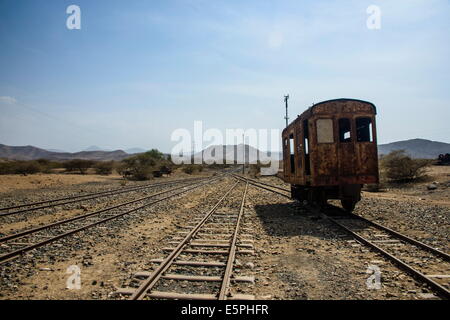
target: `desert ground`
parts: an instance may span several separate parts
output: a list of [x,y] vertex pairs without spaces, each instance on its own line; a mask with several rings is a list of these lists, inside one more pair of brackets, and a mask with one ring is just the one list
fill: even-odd
[[[381,256],[349,237],[310,207],[262,189],[249,185],[244,210],[243,222],[254,247],[254,254],[236,256],[234,274],[254,277],[254,282],[231,285],[232,292],[249,294],[261,299],[439,299],[428,286],[418,281]],[[155,270],[151,259],[163,258],[168,254],[164,249],[182,228],[200,214],[208,211],[214,204],[237,180],[229,175],[177,196],[169,201],[163,201],[85,230],[25,253],[0,265],[0,299],[127,299],[120,289],[139,286],[136,273]],[[450,166],[434,166],[429,169],[427,180],[421,182],[402,185],[387,185],[379,192],[364,192],[353,213],[370,219],[449,253],[450,199]],[[51,174],[40,174],[25,176],[0,176],[0,208],[27,203],[155,183],[168,182],[184,178],[217,177],[217,171],[206,170],[200,174],[190,175],[180,173],[144,182],[125,181],[119,176]],[[145,196],[168,187],[161,186],[151,190],[144,189],[6,216],[0,216],[0,237],[105,208]],[[366,286],[368,265],[377,265],[381,272],[381,289],[370,289]],[[67,288],[68,267],[79,266],[81,273],[81,288],[73,289]],[[288,189],[289,185],[276,177],[259,177],[258,180]],[[238,203],[244,189],[243,182],[230,194],[229,203]],[[204,283],[185,282],[181,286],[195,293],[203,290]],[[434,181],[437,186],[436,190],[428,190],[427,186]],[[8,243],[2,243],[0,248],[8,251]],[[340,206],[336,201],[329,201],[333,205]],[[164,286],[171,287],[171,282],[167,281]]]

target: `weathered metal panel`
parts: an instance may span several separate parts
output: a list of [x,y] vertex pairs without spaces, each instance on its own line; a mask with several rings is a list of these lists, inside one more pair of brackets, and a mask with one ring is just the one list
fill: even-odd
[[[362,184],[378,182],[378,157],[377,153],[375,119],[376,110],[374,105],[365,101],[350,99],[338,99],[320,103],[308,109],[283,131],[283,144],[285,138],[289,139],[289,134],[294,134],[295,144],[295,173],[291,174],[289,146],[283,148],[285,175],[285,181],[294,184],[305,185],[310,178],[311,186],[334,186],[346,184]],[[360,142],[356,141],[355,117],[371,117],[373,122],[373,142]],[[316,120],[322,118],[333,118],[334,138],[334,143],[317,143]],[[303,154],[304,150],[303,141],[303,132],[302,123],[304,119],[309,121],[309,139],[311,166],[311,177],[304,175],[305,166]],[[342,117],[349,118],[352,122],[352,142],[339,143],[338,119]]]
[[304,177],[303,170],[304,166],[303,161],[303,151],[304,153],[302,141],[303,138],[302,133],[301,126],[299,121],[297,121],[294,126],[295,132],[295,161],[297,168],[295,175],[295,179],[296,183],[304,183]]
[[337,178],[339,173],[337,159],[338,159],[337,148],[336,143],[321,143],[319,144],[314,144],[312,155],[313,173],[314,171],[313,180],[313,185],[318,185],[322,186],[335,184],[339,181]]
[[356,170],[356,174],[360,176],[367,175],[377,175],[378,171],[377,147],[375,143],[371,142],[366,142],[362,143],[356,143],[356,156],[357,163]]

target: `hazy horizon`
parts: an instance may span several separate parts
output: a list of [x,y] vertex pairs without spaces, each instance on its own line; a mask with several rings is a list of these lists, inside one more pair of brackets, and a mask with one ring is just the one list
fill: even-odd
[[[450,47],[450,2],[443,0],[401,0],[390,2],[376,0],[318,1],[311,2],[287,1],[267,2],[255,1],[117,1],[57,1],[5,0],[0,3],[0,39],[2,43],[0,54],[0,143],[12,146],[32,145],[44,149],[58,149],[70,152],[82,151],[92,145],[111,150],[137,148],[149,149],[156,148],[166,153],[177,143],[170,141],[170,135],[177,127],[192,130],[194,121],[202,120],[205,128],[216,128],[222,131],[228,128],[283,129],[285,124],[283,95],[289,94],[289,116],[291,121],[314,103],[335,98],[354,98],[373,102],[377,107],[378,144],[417,138],[450,143],[449,119]],[[81,9],[81,30],[68,30],[66,7],[76,3]],[[381,29],[369,30],[365,24],[369,16],[366,11],[371,4],[381,8]]]
[[[143,149],[138,152],[144,152],[148,151],[152,149],[157,149],[161,152],[166,154],[170,154],[172,152],[158,149],[159,148],[148,148],[132,147],[113,149],[103,148],[100,146],[91,146],[78,150],[68,151],[70,150],[63,150],[51,148],[43,148],[39,146],[31,145],[27,145],[17,146],[7,145],[13,147],[24,147],[28,146],[35,147],[46,150],[47,151],[63,153],[73,153],[87,151],[105,151],[109,152],[114,151],[119,151],[119,150],[127,152],[134,149]],[[413,138],[411,139],[403,140],[384,143],[378,143],[378,145],[384,145],[392,143],[405,141],[410,140],[422,139],[423,138]],[[267,152],[282,153],[282,150],[266,150],[255,147],[257,149],[262,152]],[[203,147],[202,151],[203,151],[211,147],[218,146],[225,146],[223,145],[216,145],[210,144],[212,145],[207,145]],[[429,141],[441,143],[446,143],[448,142],[441,141],[429,140]],[[88,150],[92,148],[90,147],[94,147],[99,148],[96,150]],[[199,151],[195,151],[195,155],[199,153]],[[242,145],[242,143],[238,143],[237,146]],[[187,154],[192,154],[188,150]],[[6,145],[0,141],[0,146],[1,144]],[[248,145],[250,144],[245,144]]]

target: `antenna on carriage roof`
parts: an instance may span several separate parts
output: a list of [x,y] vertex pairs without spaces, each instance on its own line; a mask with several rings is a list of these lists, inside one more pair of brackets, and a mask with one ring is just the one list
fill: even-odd
[[288,125],[288,118],[289,120],[288,113],[288,104],[289,94],[287,95],[285,95],[284,98],[286,110],[286,116],[285,114],[286,124],[286,128]]

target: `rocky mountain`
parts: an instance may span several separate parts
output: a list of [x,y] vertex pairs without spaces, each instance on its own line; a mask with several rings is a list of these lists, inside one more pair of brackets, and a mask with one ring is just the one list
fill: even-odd
[[450,144],[441,142],[434,141],[423,139],[411,139],[409,140],[399,141],[386,144],[382,144],[378,146],[378,150],[380,155],[389,153],[394,150],[405,150],[410,156],[414,158],[437,159],[438,155],[441,154],[450,153]]
[[0,144],[0,158],[20,160],[34,160],[38,159],[59,160],[81,159],[90,160],[103,160],[107,161],[112,160],[121,160],[130,156],[130,155],[121,150],[109,151],[83,151],[74,153],[64,152],[54,152],[31,146],[9,146]]

